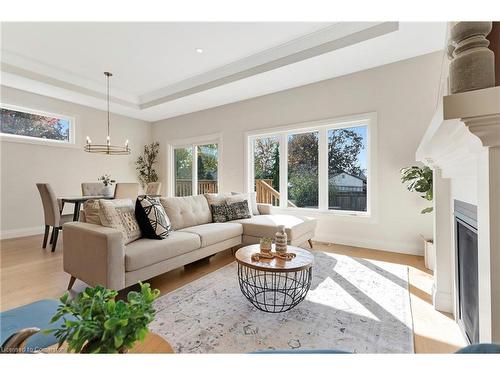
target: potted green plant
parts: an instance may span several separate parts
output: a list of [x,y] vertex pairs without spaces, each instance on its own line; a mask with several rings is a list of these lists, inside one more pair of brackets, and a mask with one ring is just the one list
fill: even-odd
[[112,179],[110,175],[109,174],[105,174],[99,177],[98,176],[98,181],[102,182],[104,186],[102,193],[105,196],[113,196],[113,190],[112,186],[116,181]]
[[272,238],[264,237],[260,239],[260,249],[262,253],[270,253],[272,249]]
[[[417,192],[421,194],[421,197],[429,201],[433,200],[433,171],[428,167],[411,166],[401,170],[401,179],[402,183],[407,183],[407,189],[412,192]],[[424,256],[426,269],[427,268],[434,270],[435,252],[433,241],[432,239],[428,239],[421,235],[424,240]],[[433,206],[424,209],[420,212],[423,214],[429,213],[433,211]]]
[[158,181],[158,176],[156,171],[154,167],[157,162],[157,159],[159,151],[159,142],[154,142],[149,145],[145,145],[143,155],[139,156],[136,162],[136,169],[138,173],[138,177],[141,184],[143,188],[149,183]]
[[[120,300],[116,301],[117,292],[100,286],[92,288],[87,288],[74,299],[70,299],[67,292],[60,298],[61,304],[51,321],[53,323],[61,319],[65,320],[60,328],[45,330],[46,334],[53,332],[57,339],[60,347],[66,341],[69,352],[86,353],[125,353],[138,341],[144,340],[148,331],[148,324],[154,319],[155,311],[152,304],[159,294],[159,289],[152,290],[148,283],[139,283],[141,289],[138,293],[134,291],[128,293],[126,301]],[[65,319],[69,314],[74,320]]]
[[[433,173],[431,169],[426,166],[422,167],[416,166],[412,166],[401,169],[401,179],[402,183],[407,183],[407,187],[408,191],[421,193],[421,197],[429,201],[433,201]],[[422,214],[429,213],[433,211],[433,206],[425,208],[421,212]]]

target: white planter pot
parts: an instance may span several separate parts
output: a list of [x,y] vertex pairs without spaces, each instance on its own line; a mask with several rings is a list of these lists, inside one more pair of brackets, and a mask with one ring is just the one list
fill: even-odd
[[425,267],[433,271],[434,271],[435,267],[435,248],[433,242],[430,240],[426,240],[425,242],[424,257]]
[[109,186],[104,186],[102,189],[102,195],[106,196],[107,197],[113,197],[114,193],[114,186],[112,185],[107,185]]

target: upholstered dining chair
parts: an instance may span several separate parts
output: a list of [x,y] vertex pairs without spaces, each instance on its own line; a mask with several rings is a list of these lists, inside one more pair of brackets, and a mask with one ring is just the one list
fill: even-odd
[[133,200],[135,202],[139,194],[139,183],[116,183],[114,198],[117,199],[129,198]]
[[97,196],[101,195],[104,187],[104,184],[101,182],[83,182],[85,183],[81,183],[81,187],[82,195],[85,196]]
[[36,185],[39,191],[41,198],[44,212],[45,228],[42,246],[45,250],[51,226],[52,228],[52,232],[50,240],[50,244],[52,244],[52,252],[54,252],[56,248],[59,230],[62,230],[62,225],[66,222],[72,221],[73,214],[61,215],[61,207],[53,190],[49,184],[45,183],[37,183]]
[[145,190],[145,194],[148,195],[160,195],[161,187],[161,182],[152,182],[148,183]]
[[83,182],[85,183],[81,183],[81,188],[83,197],[84,196],[106,196],[113,197],[114,193],[114,186],[112,185],[105,186],[102,182]]

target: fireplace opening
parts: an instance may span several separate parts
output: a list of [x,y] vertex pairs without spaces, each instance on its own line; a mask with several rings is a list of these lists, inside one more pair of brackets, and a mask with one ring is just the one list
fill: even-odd
[[477,210],[476,206],[456,200],[454,209],[455,225],[456,270],[457,281],[458,313],[458,322],[470,342],[475,343],[479,343],[479,316],[478,285],[478,247],[477,224]]

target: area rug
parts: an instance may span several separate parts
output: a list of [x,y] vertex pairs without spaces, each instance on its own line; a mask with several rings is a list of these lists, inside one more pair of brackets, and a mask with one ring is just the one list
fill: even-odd
[[321,252],[314,252],[313,281],[306,299],[290,311],[277,314],[261,312],[250,304],[242,294],[238,284],[236,262],[232,263],[159,298],[155,303],[156,317],[149,327],[152,331],[164,337],[177,353],[245,353],[267,350],[333,349],[356,353],[413,353],[413,335],[408,282],[408,267],[400,265]]

